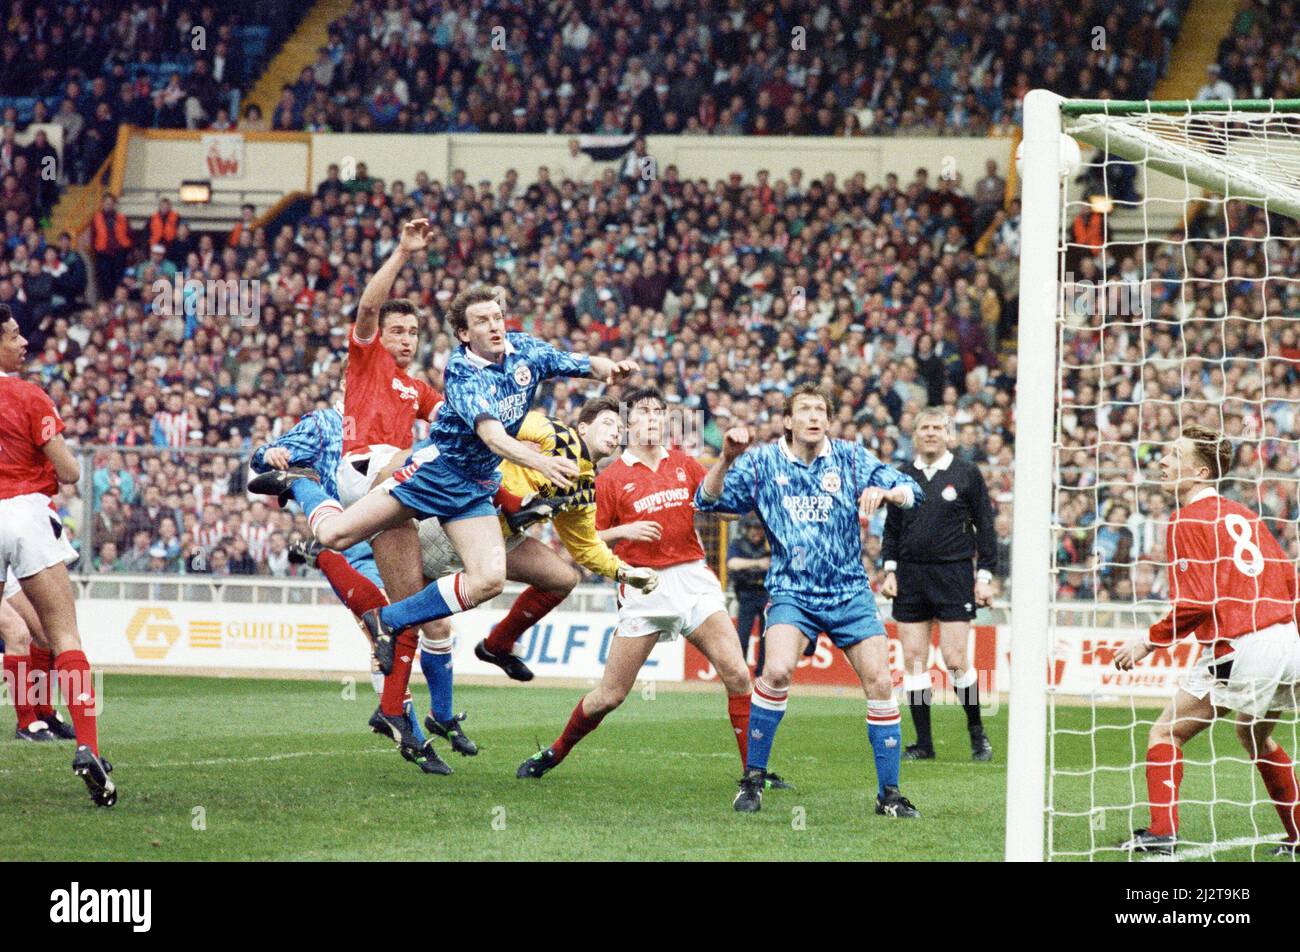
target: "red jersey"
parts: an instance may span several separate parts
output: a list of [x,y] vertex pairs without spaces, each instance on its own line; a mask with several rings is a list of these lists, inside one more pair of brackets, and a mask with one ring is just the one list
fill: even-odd
[[390,445],[403,450],[413,445],[413,427],[416,419],[432,420],[442,396],[426,382],[412,378],[397,366],[393,357],[380,342],[378,333],[367,343],[356,338],[355,325],[350,333],[344,407],[343,449],[344,455],[375,445]]
[[63,432],[64,424],[50,398],[36,385],[18,378],[0,374],[0,500],[39,492],[52,497],[59,490],[55,467],[40,449],[55,436]]
[[1192,632],[1200,643],[1214,646],[1216,658],[1230,650],[1232,639],[1294,618],[1296,591],[1295,566],[1252,510],[1208,490],[1173,513],[1166,534],[1166,557],[1169,562],[1169,599],[1174,605],[1168,616],[1150,627],[1147,641],[1157,645],[1167,645]]
[[662,450],[657,469],[652,469],[626,452],[602,471],[596,480],[596,527],[600,530],[640,521],[653,521],[661,526],[661,538],[654,542],[621,540],[613,547],[614,553],[629,565],[659,568],[705,559],[705,554],[694,524],[693,498],[707,471],[697,460],[681,450]]

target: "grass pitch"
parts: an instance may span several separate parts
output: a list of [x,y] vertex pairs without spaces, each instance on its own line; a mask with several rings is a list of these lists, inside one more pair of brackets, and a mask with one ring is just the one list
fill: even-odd
[[[933,712],[939,761],[903,766],[902,787],[925,815],[920,822],[895,821],[873,815],[875,786],[860,696],[794,696],[778,738],[772,766],[797,786],[793,791],[768,791],[757,815],[736,815],[730,805],[740,770],[721,692],[660,691],[650,700],[637,691],[559,767],[539,782],[514,778],[518,763],[558,734],[581,691],[575,688],[467,686],[457,689],[457,708],[471,712],[467,727],[483,752],[464,759],[439,746],[456,772],[449,778],[423,775],[365,726],[376,700],[364,681],[349,701],[338,682],[108,675],[100,731],[122,793],[113,810],[96,810],[70,770],[71,746],[0,742],[0,860],[581,860],[999,860],[1003,853],[1006,735],[1005,709],[985,717],[997,755],[990,765],[970,762],[961,709],[944,705]],[[1265,835],[1279,829],[1268,803],[1253,808],[1219,806],[1214,815],[1220,840],[1251,835],[1256,824]],[[1110,842],[1126,832],[1127,812],[1115,805],[1102,831],[1091,818],[1057,825],[1072,850]],[[1250,766],[1228,764],[1210,772],[1188,763],[1187,795],[1200,797],[1212,782],[1248,801]],[[1056,791],[1078,804],[1128,804],[1129,774],[1104,772],[1090,801],[1087,786]],[[1070,738],[1062,748],[1081,768],[1092,762],[1088,737]],[[1185,830],[1209,834],[1208,807],[1184,807]],[[1114,764],[1128,756],[1127,734],[1116,731]],[[1073,710],[1070,726],[1087,729],[1092,711]],[[1250,858],[1249,848],[1217,854],[1216,858]],[[1119,724],[1132,715],[1111,711]]]

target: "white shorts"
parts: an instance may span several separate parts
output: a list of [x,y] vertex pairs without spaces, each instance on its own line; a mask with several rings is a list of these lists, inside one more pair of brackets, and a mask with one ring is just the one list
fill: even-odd
[[[390,445],[372,445],[363,450],[355,451],[342,459],[336,472],[336,480],[340,496],[339,502],[345,507],[354,504],[367,494],[375,484],[375,479],[392,461],[397,454],[404,454],[410,452]],[[366,464],[366,473],[359,472],[354,464],[359,462]]]
[[[1192,669],[1179,683],[1183,690],[1200,700],[1209,695],[1212,704],[1260,718],[1271,711],[1297,709],[1296,687],[1300,679],[1300,635],[1294,622],[1285,622],[1234,639],[1233,653],[1216,659],[1207,647]],[[1231,668],[1226,681],[1217,679],[1211,668],[1225,664],[1230,658]]]
[[[432,580],[463,570],[463,565],[443,527],[439,519],[431,518],[419,521],[418,528],[423,574],[428,579]],[[517,548],[528,536],[521,532],[504,538],[504,547],[507,554]]]
[[718,579],[703,560],[658,569],[659,583],[653,592],[647,595],[628,585],[619,585],[620,597],[616,635],[628,637],[641,637],[658,633],[658,641],[669,641],[681,636],[688,636],[715,612],[727,612],[726,599]]
[[2,599],[7,600],[15,596],[21,591],[21,587],[15,574],[12,569],[9,569],[4,580]]
[[75,561],[77,553],[67,541],[59,517],[49,508],[50,498],[43,494],[35,493],[0,500],[0,574],[5,577],[5,597],[11,597],[9,586],[10,573],[18,579],[28,578],[53,565]]

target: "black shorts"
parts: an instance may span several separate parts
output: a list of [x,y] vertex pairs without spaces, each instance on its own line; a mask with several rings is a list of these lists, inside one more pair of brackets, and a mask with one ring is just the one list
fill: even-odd
[[900,622],[951,621],[967,621],[975,619],[974,570],[970,561],[962,561],[941,563],[899,563],[896,571],[897,595],[893,603],[893,619]]

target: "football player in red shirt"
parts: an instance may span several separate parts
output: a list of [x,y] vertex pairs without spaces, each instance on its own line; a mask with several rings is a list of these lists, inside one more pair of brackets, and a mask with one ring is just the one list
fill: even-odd
[[1171,613],[1151,626],[1145,638],[1127,643],[1116,655],[1116,668],[1129,671],[1149,653],[1191,633],[1201,645],[1200,658],[1149,732],[1146,766],[1151,826],[1136,830],[1121,848],[1137,852],[1173,854],[1178,832],[1178,791],[1183,771],[1181,748],[1220,716],[1236,711],[1236,736],[1254,762],[1282,820],[1288,838],[1275,854],[1294,855],[1300,842],[1300,792],[1288,753],[1271,737],[1281,708],[1295,708],[1300,669],[1300,639],[1295,620],[1296,584],[1295,567],[1254,511],[1217,493],[1218,481],[1230,471],[1233,452],[1229,441],[1211,428],[1188,424],[1159,461],[1163,481],[1174,490],[1179,506],[1170,519],[1166,536]]
[[[682,451],[665,447],[665,401],[657,389],[645,388],[630,391],[622,401],[626,415],[627,449],[596,477],[597,529],[602,540],[612,545],[616,555],[631,566],[655,568],[659,574],[659,586],[648,595],[621,583],[618,588],[618,621],[600,685],[580,699],[559,739],[522,763],[517,771],[518,778],[539,778],[562,761],[575,745],[623,702],[656,644],[682,636],[696,646],[715,667],[728,695],[728,710],[743,764],[746,756],[752,682],[719,580],[708,567],[695,524],[694,494],[707,471],[697,460]],[[770,786],[787,786],[778,776],[768,773]]]
[[54,674],[70,710],[77,741],[72,770],[85,781],[93,801],[100,806],[113,806],[118,792],[109,775],[113,767],[99,755],[95,694],[91,671],[81,645],[72,587],[65,563],[73,552],[63,534],[63,525],[50,505],[59,483],[74,484],[80,480],[80,466],[60,434],[65,427],[49,397],[38,386],[14,376],[23,367],[27,343],[7,308],[0,306],[0,579],[11,568],[35,610],[55,655]]
[[[399,275],[432,241],[428,219],[413,219],[403,224],[397,247],[367,283],[357,306],[357,318],[350,332],[343,407],[342,456],[335,471],[339,500],[330,499],[311,468],[284,466],[259,475],[249,483],[249,491],[279,496],[283,504],[291,494],[312,523],[365,497],[389,464],[405,459],[413,445],[415,420],[433,421],[443,398],[430,384],[407,373],[419,345],[420,317],[415,303],[404,298],[388,299]],[[382,591],[355,569],[342,554],[307,543],[294,553],[296,559],[315,562],[337,592],[346,594],[345,604],[357,616],[418,592],[424,583],[418,568],[408,557],[410,546],[417,546],[414,523],[383,532],[371,540],[376,566],[385,585]],[[440,664],[432,667],[450,691],[452,639],[431,624],[423,626],[422,650],[439,658]],[[379,710],[370,721],[372,729],[398,738],[404,726]],[[392,671],[395,646],[392,642],[377,646],[376,659],[381,675]],[[451,772],[429,747],[419,766],[431,773]]]

